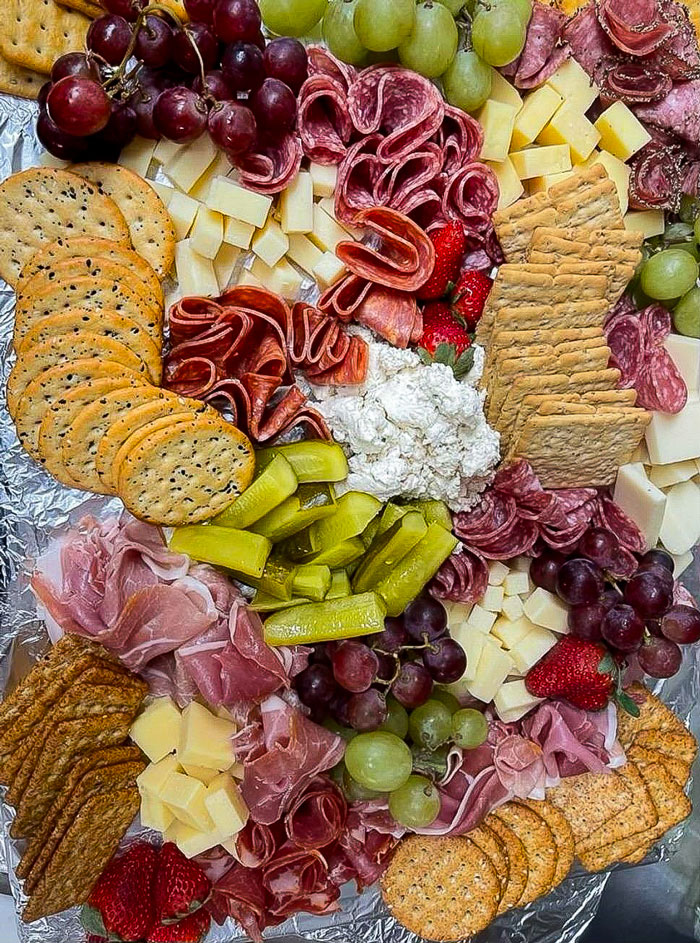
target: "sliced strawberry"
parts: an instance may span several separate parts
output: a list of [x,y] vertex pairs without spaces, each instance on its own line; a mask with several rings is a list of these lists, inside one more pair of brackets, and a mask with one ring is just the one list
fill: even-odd
[[197,863],[187,858],[173,842],[165,842],[160,851],[154,885],[155,916],[158,921],[167,922],[180,919],[199,909],[209,896],[211,888],[211,883]]

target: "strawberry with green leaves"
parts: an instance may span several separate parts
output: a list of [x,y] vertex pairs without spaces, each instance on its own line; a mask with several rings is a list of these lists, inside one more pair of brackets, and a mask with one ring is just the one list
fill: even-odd
[[427,303],[423,310],[423,331],[419,344],[419,354],[425,363],[441,363],[451,367],[458,379],[462,377],[471,369],[473,362],[472,336],[461,321],[454,316],[448,302],[435,301]]
[[463,225],[457,221],[452,221],[443,227],[432,231],[429,235],[435,249],[435,264],[431,276],[417,292],[417,297],[422,300],[433,300],[442,298],[446,295],[458,278],[462,259],[465,253],[467,244]]
[[452,296],[452,309],[464,322],[468,331],[474,331],[482,315],[486,300],[492,287],[493,282],[489,277],[477,270],[466,270],[457,280]]
[[200,909],[210,895],[211,883],[199,866],[184,855],[174,843],[167,842],[161,847],[154,883],[154,892],[155,914],[157,920],[164,923],[176,921]]
[[203,909],[199,909],[175,923],[157,923],[151,930],[148,936],[148,943],[197,943],[205,937],[209,930],[211,917],[208,912]]
[[83,907],[82,920],[85,927],[94,937],[112,940],[135,941],[145,940],[155,921],[153,889],[158,857],[158,849],[146,841],[138,841],[130,845],[124,853],[112,859],[103,872],[92,891],[87,904]]

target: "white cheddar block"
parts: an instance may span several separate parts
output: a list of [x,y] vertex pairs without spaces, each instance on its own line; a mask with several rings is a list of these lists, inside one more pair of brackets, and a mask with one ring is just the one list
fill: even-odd
[[119,164],[131,170],[140,176],[145,178],[154,154],[155,146],[155,141],[139,137],[135,137],[132,141],[123,148],[120,154],[119,160]]
[[161,182],[148,179],[147,181],[156,192],[165,206],[168,207],[172,197],[177,191],[172,187]]
[[164,172],[183,192],[189,192],[214,161],[219,153],[218,149],[206,132],[193,142],[180,149],[163,167]]
[[144,827],[153,829],[163,833],[171,826],[175,818],[174,814],[161,800],[154,796],[147,794],[141,795],[140,816],[141,823]]
[[315,266],[319,264],[323,257],[323,252],[314,245],[306,235],[298,233],[293,233],[288,236],[289,242],[289,247],[287,251],[287,257],[306,272],[307,274],[312,275]]
[[532,558],[525,556],[519,556],[510,562],[510,568],[515,571],[529,573]]
[[667,464],[700,457],[700,400],[689,397],[688,402],[680,413],[673,415],[655,411],[646,431],[646,443],[652,464]]
[[323,291],[340,279],[346,272],[345,266],[332,251],[326,251],[323,255],[320,261],[314,266],[313,275],[322,291]]
[[666,507],[660,531],[660,540],[664,547],[672,554],[681,555],[689,551],[700,539],[700,488],[692,481],[685,481],[671,487],[666,494]]
[[225,154],[220,152],[212,163],[197,181],[190,191],[190,195],[201,201],[205,201],[209,194],[211,182],[215,177],[220,176],[226,177],[232,169],[231,164]]
[[219,290],[218,282],[212,261],[199,255],[193,250],[189,239],[185,239],[176,243],[175,250],[175,268],[181,297],[187,297],[195,295],[217,297]]
[[174,227],[177,241],[183,240],[188,236],[197,214],[200,204],[189,196],[177,190],[173,190],[168,204],[168,208]]
[[525,614],[534,624],[562,634],[568,633],[568,608],[553,594],[538,586],[524,603]]
[[175,753],[166,756],[158,762],[151,763],[137,776],[136,781],[139,791],[143,795],[157,796],[165,782],[172,773],[181,771],[181,767]]
[[313,226],[308,238],[322,251],[334,253],[337,246],[340,242],[347,241],[347,233],[318,203],[313,205]]
[[206,202],[209,208],[228,216],[261,229],[265,224],[272,202],[270,197],[246,189],[224,175],[212,178]]
[[508,620],[513,621],[521,617],[524,611],[523,601],[520,596],[516,595],[511,596],[506,596],[503,602],[501,612]]
[[173,842],[188,859],[196,856],[220,844],[225,837],[214,828],[208,831],[202,831],[175,820],[165,833],[164,837],[166,841]]
[[485,609],[493,612],[500,613],[504,597],[504,590],[502,586],[488,585],[483,597],[480,601],[481,606]]
[[335,191],[337,178],[337,167],[333,165],[324,165],[311,162],[309,168],[309,172],[311,176],[313,184],[313,192],[314,196],[323,197],[332,197]]
[[152,762],[157,762],[176,749],[179,737],[181,719],[180,710],[169,696],[155,698],[135,720],[130,729],[129,736]]
[[221,833],[229,837],[241,830],[248,820],[249,812],[237,786],[229,774],[224,772],[215,778],[208,787],[204,802],[215,828]]
[[[489,636],[471,627],[466,622],[450,630],[450,634],[461,646],[465,652],[467,660],[466,669],[460,681],[464,682],[474,680],[482,648]],[[459,680],[453,684],[459,684]]]
[[207,786],[220,775],[218,771],[210,768],[198,766],[190,764],[183,764],[183,770],[185,774],[196,779]]
[[664,345],[677,367],[682,376],[691,395],[697,395],[700,391],[700,339],[684,336],[679,334],[671,333],[666,340]]
[[336,216],[335,209],[334,199],[330,197],[325,197],[318,201],[318,205],[348,233],[353,239],[359,239],[362,234],[361,230],[341,220]]
[[236,725],[227,719],[218,717],[194,700],[183,709],[177,754],[180,763],[207,767],[221,771],[228,769],[236,761],[231,740],[232,736],[236,733]]
[[223,242],[223,216],[204,205],[200,205],[190,235],[190,244],[193,251],[207,259],[214,260]]
[[310,233],[314,225],[313,213],[314,209],[313,194],[313,183],[310,173],[302,171],[295,178],[288,188],[282,192],[279,204],[281,227],[287,233]]
[[528,634],[521,639],[511,648],[509,653],[518,671],[524,674],[545,655],[558,639],[553,632],[536,625]]
[[666,497],[653,482],[649,480],[641,463],[626,464],[619,468],[614,491],[614,500],[637,525],[644,536],[648,546],[654,547],[658,540],[664,516]]
[[252,251],[269,266],[273,267],[282,259],[289,249],[289,237],[282,230],[279,224],[274,219],[270,219],[262,230],[258,231],[252,239]]
[[651,467],[649,474],[649,479],[657,488],[662,489],[669,487],[680,482],[690,480],[698,473],[696,461],[694,458],[680,462],[672,463],[665,465],[656,465]]
[[512,572],[504,579],[504,589],[506,596],[517,596],[524,595],[530,592],[531,587],[528,572]]
[[468,682],[467,689],[471,695],[481,701],[488,703],[492,700],[514,667],[513,661],[508,653],[504,651],[491,639],[487,637],[484,643],[476,670],[475,680]]
[[475,604],[467,620],[468,625],[480,632],[487,634],[490,632],[497,618],[497,613],[486,609],[479,604]]
[[510,649],[535,628],[534,624],[524,615],[514,621],[503,617],[498,618],[493,626],[492,633],[503,645],[504,649]]
[[243,269],[237,282],[238,285],[245,286],[251,286],[261,288],[265,287],[261,281],[249,270]]
[[297,296],[303,282],[302,277],[284,258],[272,268],[268,266],[260,259],[256,257],[251,268],[251,273],[262,285],[275,293],[280,295],[287,300],[294,300]]
[[241,249],[247,249],[250,247],[252,238],[255,231],[255,226],[232,217],[225,217],[224,242]]
[[632,211],[628,211],[625,215],[623,220],[625,228],[629,231],[638,232],[642,232],[645,239],[658,235],[663,234],[665,229],[665,215],[663,209],[649,209],[651,210]]
[[159,165],[164,165],[171,161],[185,145],[171,141],[166,138],[161,138],[156,144],[153,153],[153,158]]
[[488,585],[501,585],[504,581],[510,572],[510,568],[499,561],[494,561],[489,566]]
[[544,700],[535,697],[528,692],[523,680],[506,681],[494,696],[494,705],[499,718],[503,721],[509,723],[517,721]]
[[223,242],[214,261],[214,268],[219,288],[222,291],[230,285],[233,277],[233,273],[241,253],[237,247]]
[[448,628],[460,625],[467,622],[473,608],[473,604],[469,603],[445,601],[443,603],[447,612]]
[[688,568],[693,561],[693,553],[691,550],[679,555],[673,555],[674,567],[673,575],[677,579],[681,576],[684,571]]

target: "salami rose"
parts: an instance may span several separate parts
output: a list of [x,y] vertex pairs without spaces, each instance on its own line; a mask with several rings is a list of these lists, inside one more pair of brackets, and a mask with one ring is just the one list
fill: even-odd
[[342,833],[347,814],[347,804],[344,797],[336,785],[327,777],[319,775],[294,802],[285,817],[285,828],[288,840],[301,848],[309,850],[322,849],[336,841]]
[[662,147],[651,142],[633,158],[629,192],[631,205],[636,208],[676,208],[680,197],[680,161],[677,147]]
[[264,141],[253,151],[237,159],[237,166],[239,170],[241,183],[247,188],[260,193],[273,194],[286,189],[299,172],[302,156],[302,148],[298,137],[294,134],[287,134],[282,137]]
[[617,387],[626,389],[634,386],[644,359],[645,345],[642,325],[638,316],[634,315],[628,315],[617,320],[614,326],[606,332],[607,342],[611,352],[610,365],[619,369],[621,376]]
[[339,167],[336,183],[335,200],[335,212],[336,218],[345,222],[351,222],[359,211],[376,205],[375,198],[375,188],[383,169],[376,152],[381,139],[380,135],[370,135],[361,139],[351,146]]
[[388,165],[378,178],[374,188],[375,205],[395,207],[411,193],[428,185],[442,169],[444,155],[438,145],[432,142],[426,142],[421,148],[409,156],[404,161]]
[[459,552],[455,552],[444,562],[429,587],[430,593],[437,598],[461,602],[476,602],[481,599],[487,587],[489,571],[485,561],[476,551],[464,548]]
[[344,89],[337,81],[322,74],[317,74],[309,77],[303,84],[298,97],[298,107],[297,126],[305,155],[312,161],[322,164],[338,164],[347,153],[347,145],[354,129],[348,113]]
[[499,187],[493,171],[481,162],[473,162],[462,167],[447,180],[442,199],[443,214],[448,218],[461,221],[469,232],[484,232],[491,227],[491,219],[498,205]]
[[667,73],[638,62],[616,62],[606,68],[601,88],[601,93],[606,99],[615,100],[621,100],[628,104],[645,103],[656,101],[666,96],[671,90],[673,83],[671,78]]

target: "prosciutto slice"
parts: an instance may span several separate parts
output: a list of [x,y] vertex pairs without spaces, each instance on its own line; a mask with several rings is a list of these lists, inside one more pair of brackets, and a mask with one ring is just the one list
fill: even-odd
[[212,895],[206,905],[207,909],[217,923],[222,924],[229,915],[240,924],[248,935],[257,943],[262,941],[262,929],[280,922],[282,918],[274,919],[268,910],[266,890],[263,881],[263,872],[235,863],[214,886]]
[[327,777],[321,776],[312,781],[304,792],[292,805],[285,818],[285,828],[289,841],[306,850],[321,849],[337,841],[343,832],[347,815],[347,804],[343,795],[335,784]]

